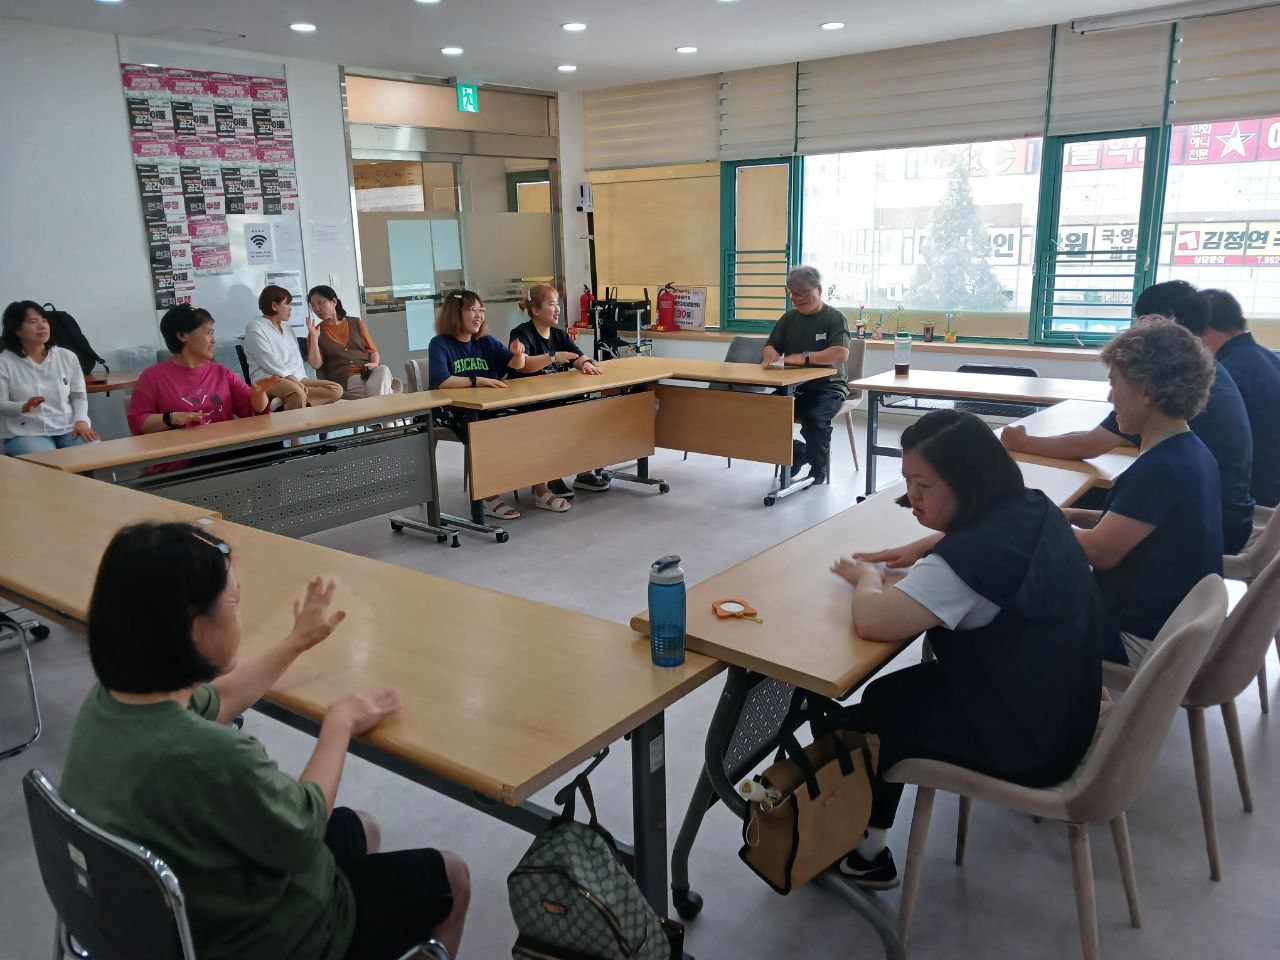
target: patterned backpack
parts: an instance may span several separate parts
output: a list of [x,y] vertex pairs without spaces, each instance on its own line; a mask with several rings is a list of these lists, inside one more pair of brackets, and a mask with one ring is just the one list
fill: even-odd
[[[535,840],[507,881],[510,905],[520,935],[511,955],[518,960],[669,960],[673,950],[663,926],[623,864],[613,837],[599,824],[590,787],[584,774],[571,784],[563,810]],[[590,815],[589,824],[574,821],[576,794],[581,791]]]

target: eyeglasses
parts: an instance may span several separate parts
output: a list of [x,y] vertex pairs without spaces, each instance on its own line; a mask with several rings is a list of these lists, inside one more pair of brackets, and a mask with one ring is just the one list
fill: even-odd
[[190,532],[193,538],[216,550],[224,556],[229,557],[231,554],[231,549],[228,543],[205,532],[193,527]]
[[802,300],[807,299],[817,292],[813,289],[807,289],[798,291],[787,288],[786,293],[787,297],[793,301],[798,299]]

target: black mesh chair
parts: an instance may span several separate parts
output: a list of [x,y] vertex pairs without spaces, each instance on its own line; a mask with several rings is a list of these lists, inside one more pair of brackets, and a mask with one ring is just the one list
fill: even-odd
[[[970,412],[980,416],[995,416],[1019,419],[1031,415],[1041,408],[1035,405],[985,400],[959,400],[954,403],[955,409]],[[1034,368],[997,364],[974,364],[966,363],[957,367],[957,372],[966,373],[1029,377],[1038,377],[1038,373]]]
[[22,779],[30,826],[42,880],[56,912],[55,958],[67,954],[89,960],[196,960],[186,913],[185,902],[176,876],[161,859],[139,845],[109,834],[84,819],[61,799],[51,782],[38,770],[32,770]]
[[[58,960],[68,955],[86,960],[197,960],[179,881],[164,861],[140,845],[108,833],[83,818],[64,802],[42,771],[32,769],[23,777],[23,788],[40,874],[56,913],[54,957]],[[451,960],[443,945],[433,939],[412,948],[399,959]]]

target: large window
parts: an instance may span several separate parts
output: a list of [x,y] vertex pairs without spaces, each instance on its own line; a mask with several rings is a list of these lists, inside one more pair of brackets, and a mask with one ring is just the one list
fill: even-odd
[[1226,289],[1238,298],[1263,340],[1280,346],[1280,116],[1257,119],[1176,126],[1172,128],[1159,260],[1159,279],[1181,278],[1199,286]]
[[803,175],[803,235],[801,260],[818,267],[823,276],[828,302],[843,308],[867,308],[873,326],[884,312],[886,329],[891,328],[893,310],[903,306],[908,328],[918,333],[924,320],[936,321],[940,336],[948,312],[965,336],[1025,339],[1032,300],[1042,141],[1033,139],[859,152],[805,157]]

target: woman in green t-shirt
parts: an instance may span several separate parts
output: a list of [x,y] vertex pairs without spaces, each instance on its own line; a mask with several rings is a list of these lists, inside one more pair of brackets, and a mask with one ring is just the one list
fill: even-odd
[[97,681],[77,716],[59,791],[90,822],[152,849],[172,867],[182,885],[195,944],[202,960],[296,957],[302,960],[392,960],[434,935],[456,957],[469,898],[468,868],[456,854],[429,849],[378,853],[378,828],[368,815],[333,805],[349,743],[399,708],[396,690],[349,696],[333,704],[325,715],[312,756],[298,780],[280,771],[258,741],[228,724],[262,697],[297,657],[329,636],[346,614],[330,610],[336,586],[316,578],[294,605],[295,627],[275,648],[239,665],[240,593],[229,545],[196,526],[180,523],[143,523],[120,530],[108,545],[99,568],[89,611],[89,649]]

